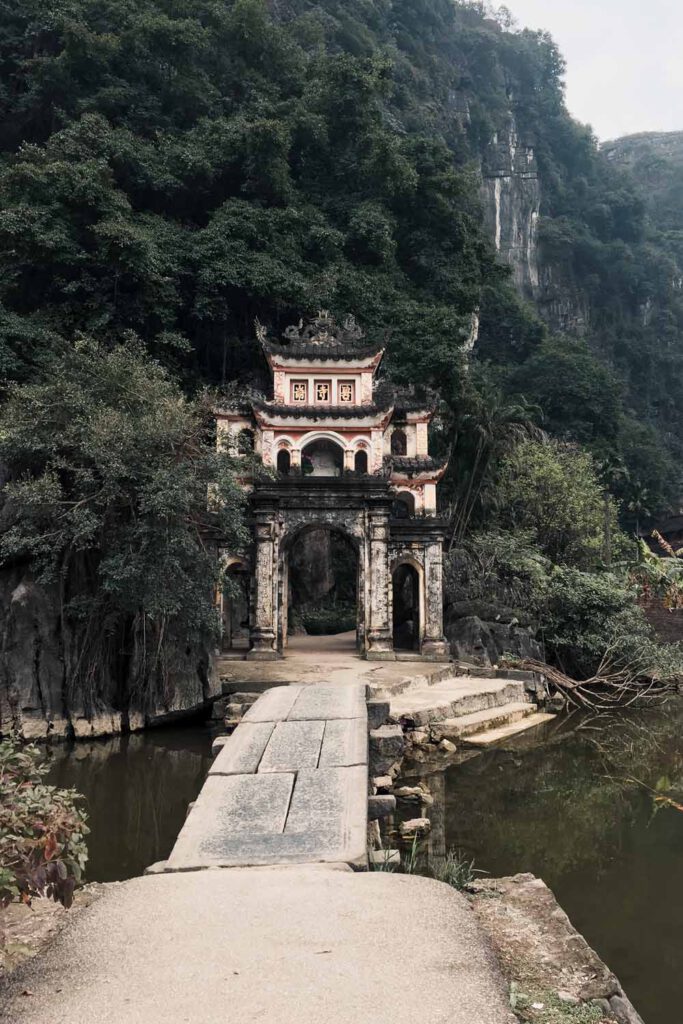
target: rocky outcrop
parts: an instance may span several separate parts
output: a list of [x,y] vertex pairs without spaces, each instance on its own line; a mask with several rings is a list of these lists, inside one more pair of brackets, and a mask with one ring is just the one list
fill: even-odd
[[472,906],[479,921],[490,940],[513,990],[520,989],[536,1000],[539,1009],[555,1010],[552,1020],[566,1019],[558,1013],[560,1008],[585,1005],[602,1011],[605,1021],[614,1021],[620,1024],[643,1024],[641,1018],[625,994],[617,978],[576,930],[544,882],[530,874],[521,874],[509,878],[478,880],[470,886]]
[[613,164],[633,170],[643,166],[642,161],[647,162],[649,181],[654,184],[664,176],[666,180],[666,163],[683,166],[683,132],[678,131],[670,132],[647,132],[630,135],[604,143],[601,148],[608,160]]
[[446,610],[445,625],[445,634],[450,644],[452,654],[457,660],[473,662],[484,667],[496,665],[505,653],[523,659],[543,660],[543,652],[536,638],[536,627],[510,609],[498,609],[483,602],[461,602],[452,605]]
[[541,199],[541,191],[535,154],[531,140],[520,137],[514,115],[510,113],[507,125],[503,130],[495,133],[484,154],[482,165],[483,186],[482,190],[486,223],[497,250],[512,269],[513,279],[521,292],[530,299],[537,298],[539,291],[538,233]]
[[103,656],[96,672],[88,674],[87,681],[74,685],[71,681],[83,627],[61,616],[58,593],[40,586],[23,568],[19,567],[0,574],[0,734],[15,732],[27,740],[103,736],[138,729],[168,717],[174,717],[199,708],[218,692],[218,680],[212,677],[208,652],[189,646],[176,649],[166,662],[163,680],[156,681],[152,695],[140,696],[130,682],[133,665],[115,642],[104,647],[112,657]]
[[511,104],[504,127],[495,132],[481,159],[482,195],[485,223],[499,255],[511,268],[513,281],[522,295],[536,305],[539,313],[552,331],[580,336],[586,333],[591,318],[588,300],[575,280],[565,252],[558,257],[544,241],[541,216],[543,195],[533,140],[520,134]]

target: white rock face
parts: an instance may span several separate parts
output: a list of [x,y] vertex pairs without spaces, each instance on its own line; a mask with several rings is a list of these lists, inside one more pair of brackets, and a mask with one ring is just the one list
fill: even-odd
[[486,221],[497,251],[511,267],[515,284],[528,298],[536,299],[539,287],[538,246],[538,223],[541,200],[541,192],[534,150],[531,144],[519,138],[514,116],[510,115],[507,130],[495,134],[483,162],[482,172],[483,176],[482,192]]

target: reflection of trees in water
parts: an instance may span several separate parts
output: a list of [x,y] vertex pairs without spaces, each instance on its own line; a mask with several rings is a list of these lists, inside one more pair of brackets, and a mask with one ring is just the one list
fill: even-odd
[[[542,875],[549,884],[559,877],[579,871],[600,872],[622,855],[633,827],[646,829],[653,809],[652,797],[629,780],[637,779],[654,788],[665,775],[683,795],[683,709],[679,702],[673,708],[636,714],[582,719],[573,733],[549,745],[515,751],[492,750],[445,772],[421,776],[435,798],[434,806],[425,810],[435,825],[432,855],[439,856],[446,848],[456,848],[475,858],[477,866],[497,875],[530,870]],[[402,817],[416,815],[414,808]],[[413,786],[418,780],[412,776],[408,781]]]
[[62,786],[72,786],[85,796],[91,833],[88,838],[89,858],[86,874],[88,880],[107,881],[126,878],[139,874],[152,862],[167,857],[185,818],[188,803],[195,798],[205,778],[210,763],[209,736],[205,730],[191,727],[155,730],[147,733],[77,744],[70,748],[55,748],[49,781]]

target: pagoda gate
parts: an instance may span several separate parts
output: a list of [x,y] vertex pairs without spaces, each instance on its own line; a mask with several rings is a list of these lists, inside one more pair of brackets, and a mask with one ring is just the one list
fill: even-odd
[[293,545],[306,531],[325,529],[345,535],[357,553],[357,647],[368,660],[394,659],[394,597],[408,576],[414,597],[414,656],[445,661],[450,654],[443,633],[442,561],[444,525],[437,515],[436,490],[447,464],[428,455],[428,426],[434,414],[433,405],[375,381],[384,352],[384,345],[369,343],[351,316],[339,325],[324,311],[308,323],[288,328],[280,340],[272,340],[257,323],[257,336],[272,375],[272,398],[222,405],[217,411],[218,446],[238,456],[252,449],[273,477],[249,484],[253,527],[253,547],[248,561],[237,560],[224,553],[229,570],[241,574],[244,590],[243,632],[248,634],[248,658],[270,660],[282,656],[288,644],[289,555]]

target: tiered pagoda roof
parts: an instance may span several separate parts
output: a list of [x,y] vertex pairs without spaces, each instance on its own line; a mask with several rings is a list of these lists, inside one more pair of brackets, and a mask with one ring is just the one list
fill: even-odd
[[[432,418],[436,403],[435,396],[419,392],[413,387],[400,387],[387,381],[375,382],[369,399],[343,405],[307,402],[295,404],[278,398],[270,399],[255,391],[225,399],[219,404],[222,411],[254,416],[268,420],[292,419],[314,421],[385,419],[400,424],[413,417]],[[256,321],[256,335],[273,371],[282,360],[289,362],[365,363],[365,371],[372,369],[373,376],[384,354],[386,342],[369,342],[351,314],[339,325],[328,311],[322,310],[308,322],[300,320],[298,325],[286,328],[278,342],[270,339],[264,326]],[[403,469],[414,474],[418,469],[407,465],[404,460]],[[429,469],[425,464],[418,472],[425,472]]]

